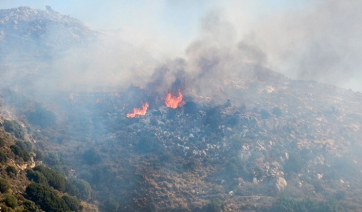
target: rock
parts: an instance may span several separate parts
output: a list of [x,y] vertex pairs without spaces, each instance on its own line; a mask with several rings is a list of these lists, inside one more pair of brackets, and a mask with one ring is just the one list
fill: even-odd
[[276,180],[275,186],[278,191],[280,191],[284,190],[284,189],[287,185],[287,181],[282,177],[278,177]]

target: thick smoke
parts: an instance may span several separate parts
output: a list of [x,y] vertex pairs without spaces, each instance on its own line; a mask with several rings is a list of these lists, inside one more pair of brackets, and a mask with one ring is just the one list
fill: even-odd
[[[360,36],[362,29],[360,22],[362,14],[361,9],[362,3],[353,0],[345,1],[330,0],[309,2],[302,7],[295,8],[291,10],[267,15],[252,20],[249,25],[245,25],[243,21],[231,15],[246,2],[239,3],[235,2],[234,8],[227,8],[211,11],[202,21],[199,36],[187,47],[184,65],[184,71],[187,75],[186,88],[201,95],[206,95],[215,97],[228,95],[223,89],[228,80],[237,79],[250,79],[255,77],[254,72],[260,69],[267,69],[279,72],[293,79],[314,80],[324,83],[360,90],[362,89],[360,83],[362,76],[360,72],[362,58],[359,53],[362,49],[362,40]],[[244,26],[249,28],[240,28]]]

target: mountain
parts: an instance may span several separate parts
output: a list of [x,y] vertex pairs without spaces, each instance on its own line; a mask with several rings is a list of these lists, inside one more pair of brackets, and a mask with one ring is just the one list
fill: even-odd
[[[142,84],[132,85],[132,80],[126,80],[126,87],[109,86],[102,90],[62,88],[54,86],[52,92],[42,90],[34,83],[38,96],[30,95],[28,90],[9,84],[0,88],[1,106],[0,123],[16,121],[16,130],[7,131],[4,124],[0,128],[0,132],[11,139],[2,150],[9,152],[12,159],[16,157],[9,147],[16,144],[16,131],[23,131],[26,136],[21,138],[43,153],[45,165],[63,174],[68,181],[79,187],[79,198],[97,205],[101,211],[279,211],[362,211],[362,205],[360,200],[362,161],[362,114],[360,110],[362,103],[362,93],[312,81],[292,80],[250,60],[246,63],[239,55],[223,54],[214,49],[203,48],[199,44],[193,61],[177,59],[160,64]],[[29,43],[34,42],[43,48],[42,54],[47,55],[50,48],[52,54],[75,55],[59,46],[63,42],[71,44],[79,39],[88,44],[98,33],[87,28],[78,21],[50,10],[40,11],[22,7],[3,11],[1,20],[16,20],[1,23],[3,47],[17,45],[10,39],[19,39]],[[76,81],[80,82],[93,76],[99,80],[113,67],[101,63],[91,72],[87,71],[90,65],[83,57],[75,57],[74,62],[82,68]],[[58,27],[59,36],[52,42],[41,36],[45,25],[35,23],[49,23]],[[30,81],[20,75],[30,71],[26,68],[15,70],[21,80],[18,86]],[[32,67],[47,66],[52,67],[52,60],[45,60],[40,64],[34,62]],[[131,76],[142,78],[144,73],[131,75],[135,69],[128,72],[120,72],[123,77]],[[28,179],[18,193],[25,198],[26,188],[32,179]],[[76,72],[75,66],[62,66],[62,72]],[[196,72],[190,72],[187,68],[193,62]],[[56,83],[46,74],[44,78],[50,84]],[[29,170],[47,173],[43,167]],[[38,20],[27,22],[18,26],[19,20]],[[111,45],[107,45],[97,56],[102,55]],[[7,66],[13,62],[8,59],[2,58]],[[64,196],[67,190],[61,190],[57,197]],[[57,60],[58,64],[67,64],[68,60]],[[56,188],[49,183],[43,190]],[[25,172],[33,172],[23,170],[19,176],[25,179]],[[28,62],[34,61],[30,52]],[[106,83],[117,75],[110,75]],[[38,78],[43,75],[35,73]]]
[[24,59],[30,56],[37,58],[46,58],[54,51],[58,51],[65,50],[71,46],[85,44],[90,41],[97,38],[97,32],[86,26],[77,19],[67,16],[62,15],[54,11],[49,7],[45,10],[39,10],[26,7],[21,7],[17,8],[0,10],[0,35],[1,55],[1,59],[8,59],[8,57],[16,55]]

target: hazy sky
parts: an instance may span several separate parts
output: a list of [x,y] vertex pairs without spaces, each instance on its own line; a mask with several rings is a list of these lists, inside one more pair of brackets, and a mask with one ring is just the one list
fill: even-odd
[[[47,4],[54,10],[64,15],[69,15],[78,19],[92,28],[100,30],[113,30],[120,39],[148,52],[155,58],[159,60],[181,56],[185,56],[187,48],[196,40],[205,38],[205,21],[216,11],[223,22],[218,29],[212,30],[206,33],[214,33],[211,38],[222,38],[221,43],[229,43],[228,33],[234,39],[235,47],[241,42],[250,47],[254,47],[253,51],[260,52],[265,56],[265,66],[295,79],[310,79],[362,91],[362,60],[361,56],[362,46],[362,25],[360,21],[362,17],[362,1],[356,0],[216,0],[111,0],[105,1],[91,0],[0,0],[0,9],[4,9],[25,6],[44,10]],[[213,21],[208,28],[215,28]]]
[[155,40],[164,40],[167,46],[170,43],[180,46],[185,46],[197,35],[200,23],[200,19],[211,10],[216,9],[220,9],[231,16],[236,17],[238,22],[248,22],[259,17],[271,15],[275,14],[305,5],[307,0],[292,1],[288,0],[255,0],[251,1],[239,0],[144,0],[110,0],[106,1],[94,0],[35,0],[0,0],[0,9],[12,8],[22,6],[27,6],[38,9],[44,9],[47,4],[54,10],[64,15],[69,15],[78,19],[95,29],[112,30],[119,30],[125,34],[133,42],[151,42]]

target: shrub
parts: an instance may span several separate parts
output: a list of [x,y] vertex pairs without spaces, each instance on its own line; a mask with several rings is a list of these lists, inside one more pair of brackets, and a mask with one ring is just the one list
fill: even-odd
[[42,128],[45,128],[49,126],[53,126],[56,122],[56,117],[54,113],[46,109],[39,104],[38,104],[36,105],[35,106],[35,110],[33,111],[27,111],[25,115],[26,115],[27,119],[31,124],[39,126]]
[[204,207],[202,211],[209,212],[221,212],[222,210],[221,208],[221,204],[220,200],[216,199],[212,200],[209,204]]
[[280,198],[275,202],[270,210],[270,212],[290,212],[294,211],[307,212],[311,211],[316,212],[322,212],[329,211],[338,212],[343,211],[341,207],[337,202],[333,201],[321,202],[323,201],[314,201],[309,199],[305,199],[300,201],[289,198],[281,197],[283,198]]
[[37,212],[38,210],[38,208],[34,202],[29,200],[25,200],[22,204],[25,210],[32,212]]
[[3,138],[0,138],[0,147],[4,147],[5,146],[5,142]]
[[7,174],[10,176],[16,176],[17,175],[17,171],[15,167],[13,166],[8,166],[6,169]]
[[6,162],[7,160],[7,156],[4,152],[0,152],[0,163]]
[[10,133],[14,134],[15,137],[20,139],[24,139],[24,132],[22,127],[15,121],[4,120],[4,127],[5,131]]
[[26,175],[28,179],[33,181],[37,183],[41,183],[46,184],[48,183],[48,181],[44,175],[40,172],[39,171],[27,170]]
[[17,200],[13,195],[7,194],[4,196],[4,201],[6,205],[14,209],[18,204]]
[[49,185],[58,190],[64,192],[66,187],[65,186],[65,178],[53,170],[44,166],[37,166],[32,169],[41,173],[42,173],[47,180]]
[[119,207],[119,203],[112,198],[108,198],[105,202],[104,200],[102,207],[107,211],[117,211]]
[[34,152],[36,156],[35,155],[34,160],[38,161],[42,161],[44,158],[42,152],[38,150],[34,150]]
[[0,179],[0,192],[2,193],[6,193],[9,188],[10,190],[10,184],[5,179],[1,178]]
[[299,173],[305,165],[306,162],[303,159],[298,153],[291,153],[288,160],[286,162],[284,166],[284,169],[286,173],[292,173],[290,172]]
[[78,199],[75,197],[67,195],[63,195],[65,196],[62,196],[62,198],[69,208],[73,211],[81,211],[82,209],[82,207]]
[[79,191],[79,198],[80,198],[86,201],[91,199],[91,194],[92,190],[90,185],[87,181],[79,179],[76,179],[72,181],[72,183]]
[[264,119],[268,119],[270,116],[270,114],[267,110],[263,109],[260,111],[261,118]]
[[31,183],[26,189],[26,194],[28,199],[29,199],[38,205],[39,205],[42,210],[47,211],[61,212],[70,210],[68,206],[63,199],[58,196],[55,192],[51,190],[48,186],[36,183]]
[[86,163],[90,165],[93,165],[99,163],[101,159],[101,157],[97,151],[93,148],[90,149],[84,152],[83,157],[84,160],[85,158]]
[[14,154],[22,158],[23,158],[24,161],[28,161],[30,160],[30,156],[28,152],[27,151],[23,151],[19,146],[15,145],[11,145],[10,148]]
[[282,114],[282,112],[280,108],[279,107],[275,107],[274,109],[273,107],[272,113],[277,116],[281,116]]

